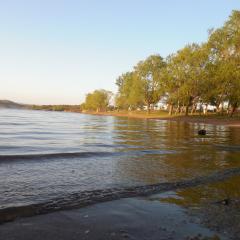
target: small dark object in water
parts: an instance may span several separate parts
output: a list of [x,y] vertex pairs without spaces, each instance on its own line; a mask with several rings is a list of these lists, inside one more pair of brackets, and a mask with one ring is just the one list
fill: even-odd
[[206,135],[206,130],[202,129],[198,131],[198,135]]
[[228,197],[227,199],[223,199],[223,200],[215,202],[218,204],[227,205],[229,205],[231,201]]
[[230,199],[224,199],[222,202],[223,205],[229,205],[230,203]]

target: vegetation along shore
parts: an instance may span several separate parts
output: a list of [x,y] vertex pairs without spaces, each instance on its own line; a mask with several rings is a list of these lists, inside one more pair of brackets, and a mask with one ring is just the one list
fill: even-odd
[[152,110],[157,109],[163,109],[168,110],[169,115],[176,114],[183,114],[187,115],[191,113],[207,114],[208,111],[211,111],[232,116],[236,113],[240,104],[240,34],[239,30],[240,18],[240,11],[233,11],[232,14],[222,27],[217,29],[213,29],[209,31],[209,37],[207,42],[200,44],[193,43],[188,45],[164,59],[159,55],[151,55],[146,59],[137,63],[131,71],[124,73],[116,79],[116,83],[118,91],[112,102],[112,92],[104,90],[95,90],[94,92],[87,94],[85,102],[81,106],[81,110],[104,111],[107,109],[128,110],[141,110],[145,109],[148,113]]
[[199,116],[201,115],[192,115],[188,116],[182,115],[173,115],[169,116],[167,112],[161,111],[163,112],[155,111],[154,111],[149,114],[143,111],[142,112],[136,111],[129,111],[131,112],[123,111],[110,111],[106,112],[83,112],[86,114],[90,114],[102,116],[107,116],[126,117],[131,118],[148,119],[165,120],[182,122],[193,123],[200,123],[207,124],[220,125],[232,127],[240,127],[240,117],[237,115],[231,118],[230,118],[225,115],[212,114]]
[[[116,84],[118,88],[117,95],[111,92],[103,89],[96,90],[86,95],[85,102],[80,105],[72,106],[61,105],[35,106],[31,106],[32,109],[43,110],[66,111],[92,113],[103,115],[109,115],[148,118],[164,118],[178,120],[187,120],[181,116],[194,115],[191,120],[200,121],[195,115],[210,115],[210,116],[201,120],[213,123],[215,122],[211,119],[216,117],[216,121],[225,124],[230,123],[221,116],[234,116],[239,115],[240,97],[240,34],[239,30],[240,18],[240,11],[235,10],[221,28],[209,30],[209,36],[208,41],[201,44],[192,43],[165,58],[165,59],[158,54],[150,56],[146,59],[137,63],[131,71],[124,73],[116,79]],[[235,125],[235,119],[231,124]],[[170,117],[172,118],[167,117],[166,111]]]

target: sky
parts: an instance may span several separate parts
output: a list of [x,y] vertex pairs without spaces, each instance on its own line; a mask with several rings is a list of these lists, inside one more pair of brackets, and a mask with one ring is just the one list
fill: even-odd
[[131,70],[136,63],[152,54],[159,54],[164,57],[179,50],[187,44],[193,42],[200,43],[206,41],[208,36],[208,29],[221,27],[233,10],[240,10],[240,0],[117,0],[7,0],[0,0],[0,99],[6,99],[22,103],[35,104],[80,104],[84,99],[86,94],[96,89],[104,89],[116,92],[115,79],[123,73]]

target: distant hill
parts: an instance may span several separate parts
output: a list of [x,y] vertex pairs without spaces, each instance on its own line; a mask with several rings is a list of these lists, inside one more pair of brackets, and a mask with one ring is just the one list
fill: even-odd
[[16,109],[20,109],[27,108],[27,105],[16,103],[12,101],[6,100],[0,100],[0,108],[7,108]]

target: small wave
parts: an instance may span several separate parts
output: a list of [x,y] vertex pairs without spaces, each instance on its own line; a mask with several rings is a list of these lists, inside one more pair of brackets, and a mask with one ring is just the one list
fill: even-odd
[[30,124],[28,123],[24,123],[10,122],[0,122],[1,127],[2,126],[7,126],[5,125],[10,126],[21,126],[26,125],[26,126]]
[[39,154],[32,154],[12,155],[0,155],[0,163],[3,162],[9,161],[28,160],[43,160],[60,159],[65,158],[63,159],[80,158],[97,157],[118,156],[124,156],[124,155],[136,157],[136,156],[149,155],[153,155],[160,154],[158,155],[165,154],[171,154],[176,153],[176,151],[170,150],[134,150],[130,151],[126,150],[128,151],[120,151],[112,152],[108,151],[102,152],[104,151],[92,152],[73,152],[59,153]]
[[79,208],[83,207],[97,203],[115,200],[122,198],[124,198],[150,195],[166,191],[170,191],[182,188],[193,187],[200,185],[221,181],[233,176],[240,175],[240,168],[233,168],[222,171],[215,172],[208,176],[203,176],[192,179],[175,182],[170,182],[143,186],[139,186],[124,188],[117,188],[98,190],[80,192],[67,195],[57,199],[53,199],[47,202],[43,203],[33,204],[25,206],[10,207],[2,209],[0,209],[0,224],[10,221],[12,221],[19,217],[26,217],[53,212],[61,210],[66,210]]
[[18,149],[22,148],[19,146],[9,146],[11,145],[6,146],[0,145],[0,150],[7,150]]
[[40,154],[32,154],[26,155],[28,154],[16,155],[0,155],[0,162],[12,160],[36,160],[49,159],[68,158],[77,158],[75,157],[84,158],[96,156],[109,156],[115,153],[111,152],[70,152],[68,153],[58,153]]

